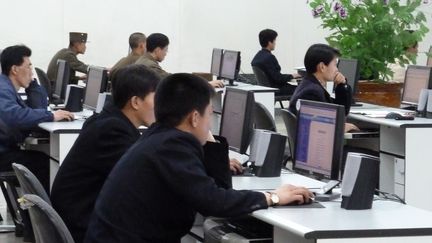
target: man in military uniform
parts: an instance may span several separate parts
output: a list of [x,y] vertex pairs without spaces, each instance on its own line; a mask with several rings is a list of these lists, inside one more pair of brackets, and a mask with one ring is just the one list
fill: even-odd
[[84,73],[88,73],[88,66],[79,60],[78,61],[77,54],[84,54],[86,50],[87,33],[74,32],[70,32],[69,35],[70,43],[68,48],[64,48],[57,52],[51,60],[48,67],[47,72],[48,77],[50,81],[55,82],[57,73],[57,61],[60,59],[67,61],[69,65],[70,69],[70,76],[69,83],[73,84],[77,84],[78,80],[87,78],[85,76],[77,77],[75,73],[77,71]]
[[122,58],[111,68],[110,75],[110,79],[113,80],[117,71],[121,68],[131,64],[134,64],[139,58],[145,54],[146,50],[146,37],[143,33],[138,32],[132,33],[129,38],[129,45],[131,49],[131,53],[127,56]]
[[144,65],[153,71],[162,79],[171,74],[167,72],[160,67],[159,62],[162,62],[167,54],[168,50],[169,40],[167,36],[163,34],[159,33],[152,33],[147,39],[146,47],[148,52],[146,53],[136,61],[136,64],[140,64]]

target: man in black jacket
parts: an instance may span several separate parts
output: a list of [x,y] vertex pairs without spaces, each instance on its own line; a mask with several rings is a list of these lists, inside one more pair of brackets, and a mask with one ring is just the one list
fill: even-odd
[[262,48],[255,56],[252,61],[250,65],[260,68],[266,75],[272,87],[280,89],[280,94],[287,95],[293,95],[296,86],[287,83],[292,80],[301,76],[297,74],[281,74],[281,68],[275,56],[271,53],[275,48],[276,44],[277,32],[273,30],[269,29],[264,29],[259,34],[259,41]]
[[115,164],[125,152],[140,136],[138,127],[143,125],[150,126],[154,121],[153,99],[156,86],[159,80],[158,76],[147,68],[141,65],[131,65],[119,70],[113,83],[113,105],[107,107],[99,114],[95,114],[86,121],[80,134],[61,166],[54,181],[51,194],[51,198],[53,206],[65,222],[76,243],[82,242],[98,195],[105,181]]
[[[130,243],[147,242],[178,242],[191,228],[197,211],[204,215],[227,217],[239,216],[256,210],[265,208],[277,202],[284,204],[295,201],[302,203],[309,200],[312,195],[307,189],[288,185],[283,186],[272,192],[239,191],[218,187],[213,179],[207,175],[202,161],[210,159],[220,163],[228,164],[227,145],[225,140],[216,141],[210,132],[210,125],[212,110],[211,97],[214,91],[206,81],[196,76],[188,74],[173,74],[164,79],[159,85],[155,97],[155,113],[157,122],[150,127],[137,142],[125,154],[116,165],[102,189],[96,204],[86,237],[85,243],[105,242],[126,242]],[[203,158],[208,155],[209,150],[214,152],[212,158]]]

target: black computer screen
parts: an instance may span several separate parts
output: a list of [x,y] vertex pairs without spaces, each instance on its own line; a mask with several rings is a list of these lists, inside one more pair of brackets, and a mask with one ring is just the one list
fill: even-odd
[[212,53],[211,68],[211,74],[212,74],[218,77],[220,76],[221,66],[222,59],[223,53],[223,49],[214,48]]
[[88,72],[88,76],[86,86],[84,101],[83,105],[85,108],[94,110],[96,109],[99,93],[105,92],[106,91],[107,79],[107,70],[103,68],[99,67],[90,67]]
[[229,80],[233,80],[237,79],[238,74],[240,67],[240,52],[236,51],[225,50],[223,54],[221,67],[220,76],[221,77]]
[[69,84],[69,80],[70,72],[68,63],[64,60],[58,60],[57,63],[57,72],[54,91],[53,96],[54,98],[64,100],[65,98],[65,94],[67,85]]
[[405,79],[403,92],[402,99],[401,103],[413,105],[417,105],[421,89],[428,89],[432,88],[432,80],[431,71],[432,67],[409,65],[405,75]]
[[344,120],[345,114],[343,106],[332,104],[304,100],[300,100],[300,109],[298,115],[296,141],[294,160],[294,170],[307,175],[313,176],[317,178],[338,179],[339,175],[339,168],[342,155],[344,127]]
[[338,64],[338,70],[345,76],[347,80],[347,84],[351,85],[353,97],[354,96],[357,89],[357,85],[359,78],[359,65],[358,60],[354,59],[352,59],[340,58]]
[[220,128],[220,135],[227,139],[230,149],[240,153],[245,153],[252,137],[253,129],[253,122],[254,96],[253,92],[234,88],[227,87],[225,93],[222,114]]

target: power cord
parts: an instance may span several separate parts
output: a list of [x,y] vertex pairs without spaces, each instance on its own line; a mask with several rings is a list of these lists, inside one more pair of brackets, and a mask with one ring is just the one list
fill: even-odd
[[406,204],[406,202],[401,198],[397,195],[393,193],[384,192],[377,189],[374,190],[377,192],[377,193],[382,195],[382,199],[387,200],[389,200],[399,202],[403,204]]

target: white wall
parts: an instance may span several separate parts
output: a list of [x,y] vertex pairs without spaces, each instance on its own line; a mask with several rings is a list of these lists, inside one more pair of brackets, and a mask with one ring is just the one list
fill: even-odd
[[[258,41],[258,32],[265,28],[275,29],[279,34],[275,52],[284,72],[292,72],[293,67],[302,66],[304,53],[312,43],[325,42],[324,38],[328,32],[319,28],[320,20],[311,18],[310,10],[305,0],[217,0],[126,0],[122,1],[110,0],[94,0],[90,1],[80,0],[69,1],[63,0],[0,0],[2,26],[0,24],[0,48],[19,43],[27,44],[33,50],[32,61],[35,66],[45,69],[55,52],[68,45],[68,31],[83,31],[89,33],[89,41],[86,54],[78,57],[85,62],[94,65],[110,67],[121,57],[128,53],[128,38],[131,32],[139,31],[148,35],[154,32],[165,33],[170,39],[169,53],[162,65],[168,72],[190,72],[195,71],[208,72],[210,68],[211,51],[213,47],[242,51],[242,70],[247,73],[251,73],[250,60],[260,48]],[[420,51],[425,51],[432,43],[432,35],[430,32],[424,42],[420,43]],[[432,29],[431,5],[422,8],[428,13],[429,25]],[[424,64],[426,59],[424,55],[420,55],[417,63]]]

